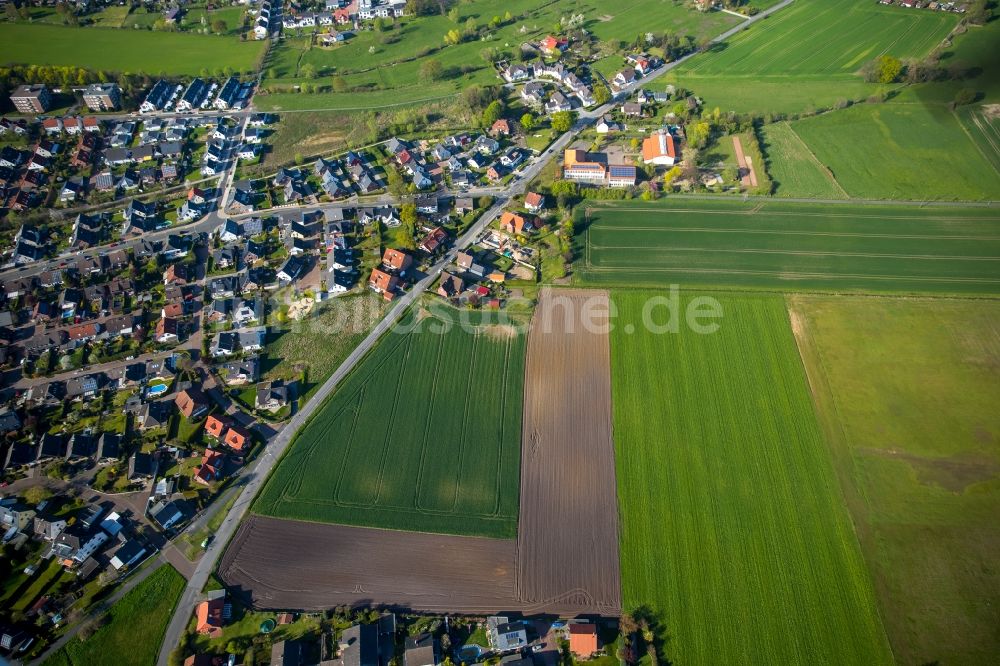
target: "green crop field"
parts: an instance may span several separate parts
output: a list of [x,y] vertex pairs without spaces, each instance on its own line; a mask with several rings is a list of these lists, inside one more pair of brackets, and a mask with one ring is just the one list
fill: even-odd
[[941,105],[901,104],[861,104],[838,111],[793,122],[791,126],[822,163],[829,167],[840,185],[853,197],[925,200],[965,200],[1000,199],[1000,171],[984,154],[983,149],[988,147],[995,160],[1000,160],[995,147],[989,147],[982,140],[973,141],[953,112]]
[[997,230],[1000,214],[995,209],[892,205],[826,204],[689,199],[668,197],[657,202],[590,204],[578,214],[575,273],[578,283],[585,285],[661,285],[672,284],[777,289],[899,292],[996,293],[1000,288],[1000,234]]
[[185,585],[185,580],[171,565],[163,565],[111,607],[106,625],[101,626],[86,642],[76,637],[45,661],[43,666],[102,666],[108,664],[152,665],[156,663],[157,655],[168,623]]
[[705,99],[707,105],[740,112],[775,113],[797,113],[831,106],[839,100],[861,100],[886,88],[863,82],[858,73],[864,64],[882,54],[889,54],[900,58],[921,57],[941,42],[958,22],[957,16],[943,12],[911,11],[897,6],[885,7],[866,0],[797,0],[793,4],[682,65],[665,79],[683,85]]
[[820,415],[881,606],[884,623],[899,664],[991,664],[1000,650],[996,608],[1000,607],[1000,572],[995,563],[1000,543],[1000,410],[1000,328],[1000,305],[995,301],[841,298],[798,295],[790,302],[797,337]]
[[251,41],[241,42],[234,38],[180,33],[97,28],[77,28],[49,25],[0,23],[0,64],[72,65],[94,70],[144,72],[152,74],[197,75],[205,68],[212,70],[229,67],[236,71],[252,71],[263,48],[263,43]]
[[957,114],[964,129],[979,151],[992,166],[996,174],[1000,177],[1000,114],[996,108],[988,112],[985,107],[975,106],[962,109]]
[[[299,434],[264,489],[255,506],[256,512],[279,517],[398,529],[512,538],[516,533],[518,504],[521,408],[525,338],[511,328],[481,324],[472,333],[455,324],[456,312],[437,305],[413,332],[388,333]],[[450,324],[448,332],[436,334],[430,329]],[[408,315],[403,324],[413,324],[415,315]]]
[[826,167],[820,162],[786,121],[764,126],[762,130],[768,171],[775,185],[775,195],[829,199],[843,199],[849,197]]
[[680,70],[689,75],[711,75],[740,76],[815,74],[850,74],[860,69],[863,64],[882,54],[888,54],[901,58],[922,56],[943,40],[959,19],[954,15],[945,12],[907,11],[897,7],[885,7],[866,0],[797,0],[793,4],[729,40],[725,44],[684,64]]
[[[892,660],[867,571],[816,419],[782,297],[719,296],[723,315],[714,334],[697,334],[681,322],[679,333],[656,335],[641,326],[645,304],[656,292],[614,292],[618,313],[611,346],[617,480],[621,521],[621,576],[625,609],[648,607],[660,620],[669,638],[663,647],[663,657],[683,664],[889,664]],[[685,294],[680,306],[686,307],[691,297]]]

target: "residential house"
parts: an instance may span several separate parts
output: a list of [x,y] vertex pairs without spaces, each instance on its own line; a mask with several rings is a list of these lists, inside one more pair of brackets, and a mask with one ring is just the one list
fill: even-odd
[[457,297],[464,289],[464,281],[456,275],[447,272],[443,272],[437,291],[439,295],[445,298],[450,299]]
[[544,196],[541,194],[533,192],[529,192],[525,195],[524,206],[525,204],[525,209],[532,213],[540,213],[544,208],[545,203]]
[[201,390],[194,388],[188,388],[179,392],[175,398],[175,402],[181,414],[186,418],[190,420],[196,420],[208,412],[209,405],[208,400]]
[[506,211],[501,215],[500,228],[508,233],[521,235],[520,234],[529,233],[535,229],[534,222],[532,218],[511,212],[512,211]]

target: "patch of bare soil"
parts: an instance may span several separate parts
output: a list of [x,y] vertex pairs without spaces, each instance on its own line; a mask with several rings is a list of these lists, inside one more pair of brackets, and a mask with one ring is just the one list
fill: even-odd
[[517,596],[526,607],[567,604],[606,614],[617,614],[621,607],[618,546],[617,502],[612,427],[609,336],[605,324],[609,306],[607,293],[598,291],[543,290],[529,332],[525,377],[518,557]]
[[963,493],[970,485],[990,481],[1000,476],[1000,466],[993,459],[983,456],[969,455],[944,458],[929,458],[894,449],[883,449],[863,448],[858,450],[862,455],[877,456],[904,461],[915,471],[918,480],[925,485],[936,485],[953,493]]
[[388,606],[432,612],[488,613],[516,609],[514,586],[515,541],[396,531],[313,523],[258,516],[252,516],[241,525],[220,563],[219,574],[225,584],[256,608],[313,611],[338,606]]
[[512,339],[517,337],[518,331],[515,326],[507,324],[491,324],[483,327],[483,331],[486,336],[492,339],[500,341]]

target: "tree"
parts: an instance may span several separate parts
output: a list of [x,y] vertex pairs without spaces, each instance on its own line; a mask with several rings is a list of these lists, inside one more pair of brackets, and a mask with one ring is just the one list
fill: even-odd
[[862,70],[865,81],[886,84],[891,83],[896,80],[902,71],[903,67],[903,63],[900,59],[890,55],[882,55],[866,64]]
[[417,213],[415,203],[405,203],[400,210],[400,220],[403,233],[399,239],[403,247],[410,250],[416,249],[416,243]]
[[332,87],[335,92],[343,92],[347,90],[347,84],[345,80],[341,76],[333,77],[332,83]]
[[43,486],[32,486],[25,491],[23,496],[26,502],[32,505],[36,505],[52,497],[52,492]]
[[315,66],[310,63],[307,63],[300,68],[300,72],[303,77],[309,79],[313,79],[317,78],[318,74]]
[[976,101],[978,95],[975,90],[968,88],[963,88],[957,92],[954,101],[956,106],[968,105]]
[[561,111],[553,114],[551,120],[552,129],[558,132],[563,133],[569,131],[574,125],[576,118],[575,113],[571,111]]
[[461,35],[457,29],[453,29],[448,31],[445,35],[444,40],[446,44],[451,45],[456,45],[462,41]]
[[228,27],[225,21],[220,19],[212,21],[211,26],[212,30],[217,34],[223,34],[227,32]]
[[387,186],[390,193],[397,197],[405,195],[406,187],[401,177],[395,168],[389,168],[386,170]]
[[431,82],[441,79],[443,72],[443,66],[439,60],[435,59],[428,59],[421,64],[419,72],[421,80],[425,82]]
[[594,86],[593,93],[596,104],[603,105],[607,103],[611,98],[610,92],[606,85],[602,84],[598,84]]
[[536,122],[534,117],[531,113],[527,112],[522,115],[520,119],[520,123],[523,129],[527,132],[533,131]]
[[482,118],[483,126],[486,127],[490,127],[498,120],[502,117],[504,110],[504,106],[498,99],[489,104],[483,112]]
[[457,6],[448,11],[447,15],[450,21],[456,24],[458,24],[460,20],[460,13]]

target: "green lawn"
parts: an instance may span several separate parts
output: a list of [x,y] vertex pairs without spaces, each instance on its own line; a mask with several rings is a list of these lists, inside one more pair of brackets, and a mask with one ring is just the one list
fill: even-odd
[[[476,314],[438,306],[406,316],[401,326],[408,327],[421,317],[416,330],[389,332],[301,432],[271,477],[254,506],[255,512],[280,517],[387,528],[513,538],[517,523],[524,336],[507,327],[483,325]],[[473,317],[471,331],[457,325],[458,315]]]
[[586,285],[694,285],[791,290],[974,293],[996,293],[999,287],[1000,239],[996,232],[1000,214],[991,208],[926,207],[898,205],[808,204],[777,201],[765,202],[667,197],[656,202],[591,203],[577,214],[576,282]]
[[185,584],[184,578],[169,565],[162,565],[159,569],[129,592],[109,610],[107,623],[99,629],[86,641],[75,638],[44,662],[44,666],[104,666],[108,664],[128,664],[138,666],[151,666],[155,663],[167,625]]
[[[812,405],[782,297],[717,295],[723,313],[716,333],[698,334],[681,322],[679,333],[658,335],[642,327],[644,305],[655,292],[617,292],[612,295],[619,312],[611,343],[617,480],[621,521],[621,570],[624,607],[629,610],[647,607],[670,635],[661,652],[675,664],[890,664],[892,657],[879,616],[871,584]],[[680,305],[686,308],[692,297],[686,294]]]
[[762,130],[768,171],[775,184],[775,195],[780,196],[817,198],[824,199],[841,199],[849,197],[826,167],[820,162],[787,122],[781,122],[765,126]]
[[198,75],[204,67],[213,70],[229,67],[236,71],[252,71],[264,45],[260,42],[241,42],[234,38],[178,33],[94,28],[74,28],[50,25],[0,23],[0,64],[73,65],[95,70],[141,72],[172,75]]
[[1000,652],[996,610],[1000,603],[1000,573],[995,564],[1000,541],[1000,425],[998,368],[1000,364],[1000,304],[947,300],[835,298],[798,296],[790,300],[800,349],[840,478],[882,608],[882,616],[899,664],[990,664]]
[[[1000,198],[1000,171],[984,155],[979,144],[972,141],[955,114],[942,105],[928,105],[889,103],[859,105],[838,111],[793,122],[791,127],[822,163],[828,166],[841,186],[853,197],[878,199],[945,200],[976,200]],[[999,159],[993,147],[994,159]]]

